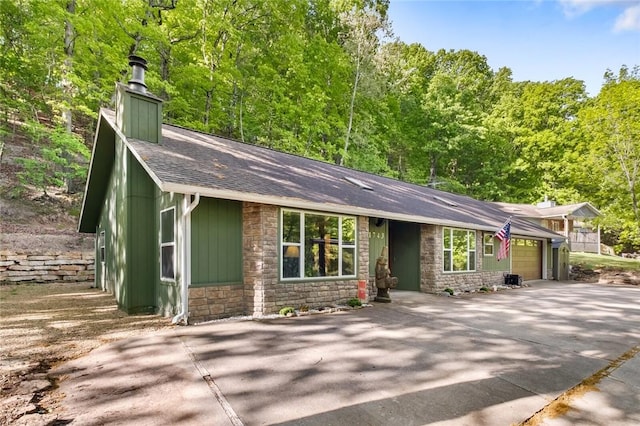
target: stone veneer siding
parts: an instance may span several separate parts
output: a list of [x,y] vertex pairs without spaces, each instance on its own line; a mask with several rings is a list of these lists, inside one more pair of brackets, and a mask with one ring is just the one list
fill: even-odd
[[244,202],[243,207],[243,269],[245,310],[247,314],[259,317],[266,314],[277,312],[276,291],[278,280],[278,214],[279,210],[277,206]]
[[358,278],[350,280],[333,279],[318,281],[279,282],[279,256],[278,223],[279,207],[246,202],[243,206],[243,239],[244,297],[246,313],[257,317],[277,313],[281,307],[290,306],[296,308],[305,305],[311,308],[343,303],[357,295],[358,280],[368,281],[368,217],[358,217]]
[[478,241],[482,241],[480,232],[476,232],[476,272],[464,272],[446,273],[442,272],[443,259],[442,236],[442,226],[422,224],[421,229],[420,253],[421,281],[420,286],[421,292],[430,293],[440,293],[447,287],[459,292],[478,290],[484,286],[489,287],[504,284],[503,271],[482,271],[482,247],[478,247]]
[[369,258],[369,235],[369,221],[367,217],[358,217],[357,221],[358,225],[357,247],[358,253],[358,279],[342,280],[338,279],[322,281],[288,282],[282,282],[277,285],[276,298],[277,309],[287,306],[298,308],[303,305],[313,308],[318,308],[338,304],[345,304],[349,299],[357,297],[358,281],[368,282]]
[[241,285],[218,285],[206,287],[193,287],[189,289],[189,318],[190,322],[201,322],[234,316],[240,316],[245,314],[244,291],[244,287]]

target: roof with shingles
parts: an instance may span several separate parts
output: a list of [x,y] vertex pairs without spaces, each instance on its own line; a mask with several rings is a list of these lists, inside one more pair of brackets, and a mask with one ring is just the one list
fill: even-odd
[[520,204],[502,203],[498,202],[497,205],[503,210],[508,213],[523,217],[544,219],[545,218],[561,218],[564,216],[581,219],[594,218],[601,214],[594,206],[587,202],[563,205],[558,205],[551,207],[539,207],[527,204]]
[[[130,139],[124,141],[162,191],[193,194],[198,193],[204,196],[277,205],[287,207],[366,216],[450,226],[465,227],[494,232],[510,217],[495,203],[479,201],[472,198],[339,166],[170,125],[163,124],[161,144],[156,144]],[[547,238],[561,238],[559,234],[520,218],[512,217],[512,234]],[[115,129],[115,112],[101,109],[101,116]],[[365,189],[353,182],[360,182],[372,189]]]

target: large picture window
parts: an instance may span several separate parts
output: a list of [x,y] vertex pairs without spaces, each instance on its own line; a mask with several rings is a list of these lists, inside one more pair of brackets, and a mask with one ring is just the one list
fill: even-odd
[[476,265],[476,235],[475,231],[449,228],[443,228],[443,272],[475,271]]
[[170,209],[163,210],[160,215],[160,235],[161,257],[161,280],[175,280],[175,208],[168,208]]
[[282,210],[281,219],[281,279],[296,279],[322,277],[353,277],[356,273],[356,218],[349,216],[341,216],[289,210]]

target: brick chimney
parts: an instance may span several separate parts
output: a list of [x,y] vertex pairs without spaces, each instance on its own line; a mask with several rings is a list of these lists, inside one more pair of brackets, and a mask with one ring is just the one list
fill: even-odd
[[145,72],[147,68],[147,61],[138,56],[133,55],[129,57],[129,64],[132,69],[132,75],[127,85],[120,83],[116,83],[116,123],[126,137],[158,144],[161,140],[162,116],[162,100],[147,92],[147,87],[145,81]]

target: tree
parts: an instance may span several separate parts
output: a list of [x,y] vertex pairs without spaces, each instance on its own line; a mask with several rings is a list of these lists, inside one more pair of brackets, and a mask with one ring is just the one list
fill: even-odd
[[87,170],[87,161],[90,155],[89,151],[78,136],[68,132],[66,128],[60,126],[53,129],[48,128],[36,122],[30,122],[26,127],[33,143],[39,148],[37,157],[18,159],[25,169],[19,173],[20,182],[24,185],[30,185],[41,191],[46,196],[49,187],[62,187],[68,182],[78,178],[85,178]]
[[640,72],[638,68],[630,71],[624,66],[616,78],[608,71],[607,81],[596,98],[580,112],[579,118],[585,139],[584,144],[588,144],[590,153],[586,167],[591,167],[598,174],[600,184],[595,193],[606,217],[604,228],[618,236],[622,247],[640,249],[640,207],[639,203],[640,179]]
[[340,14],[340,20],[345,29],[343,46],[350,56],[353,64],[353,76],[351,87],[346,131],[344,139],[344,147],[338,163],[343,166],[348,155],[348,151],[354,119],[356,98],[360,89],[361,80],[373,72],[373,62],[380,43],[378,34],[388,35],[390,31],[388,22],[385,14],[380,14],[378,9],[373,7],[361,9],[355,7]]

